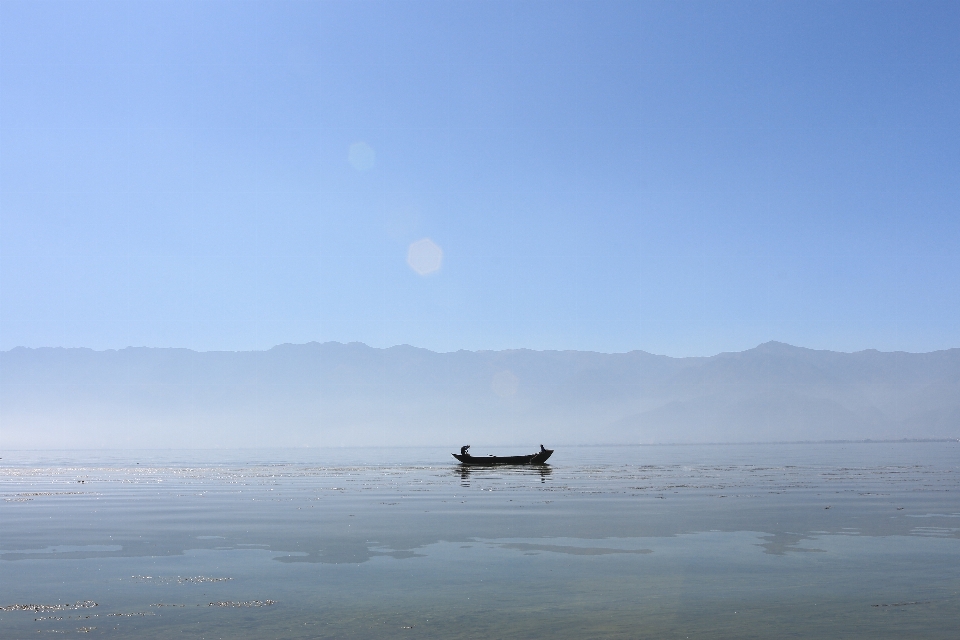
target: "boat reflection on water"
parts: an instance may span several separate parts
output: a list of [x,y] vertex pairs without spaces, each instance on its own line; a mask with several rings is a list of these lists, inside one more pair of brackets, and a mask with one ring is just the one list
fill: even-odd
[[539,476],[542,484],[552,473],[552,466],[545,464],[538,465],[514,465],[482,466],[460,465],[454,470],[461,480],[461,486],[470,487],[470,478],[477,479],[485,479],[502,478],[506,476]]

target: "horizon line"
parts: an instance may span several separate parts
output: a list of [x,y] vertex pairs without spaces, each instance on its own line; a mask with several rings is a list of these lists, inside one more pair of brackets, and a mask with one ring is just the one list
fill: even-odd
[[[908,438],[833,440],[755,441],[679,442],[566,444],[554,444],[550,446],[568,448],[613,447],[662,447],[685,446],[747,446],[879,444],[952,443],[960,443],[960,438]],[[236,447],[204,447],[192,448],[188,447],[148,448],[38,448],[0,449],[6,453],[23,452],[151,452],[190,451],[194,452],[207,451],[213,452],[236,451],[296,451],[334,449],[441,449],[442,445],[327,445],[321,446]],[[488,444],[483,447],[519,447],[524,445]]]

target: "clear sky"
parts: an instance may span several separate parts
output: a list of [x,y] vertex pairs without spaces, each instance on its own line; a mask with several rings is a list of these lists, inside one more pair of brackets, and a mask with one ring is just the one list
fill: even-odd
[[0,0],[0,346],[176,346],[204,350],[263,349],[279,343],[336,340],[383,346],[405,343],[441,351],[521,347],[708,355],[777,340],[814,348],[924,351],[960,346],[960,2],[905,2],[448,2],[57,2]]

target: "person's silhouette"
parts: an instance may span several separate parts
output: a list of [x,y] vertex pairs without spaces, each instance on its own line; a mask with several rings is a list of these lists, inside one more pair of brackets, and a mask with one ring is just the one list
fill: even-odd
[[461,450],[461,455],[470,455],[467,453],[470,447],[470,445],[466,445],[461,447],[460,452]]

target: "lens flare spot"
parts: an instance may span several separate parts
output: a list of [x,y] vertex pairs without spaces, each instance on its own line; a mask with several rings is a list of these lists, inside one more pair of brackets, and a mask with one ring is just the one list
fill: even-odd
[[441,266],[443,254],[441,248],[428,238],[424,238],[409,245],[407,256],[407,263],[414,271],[421,275],[427,275],[435,272],[439,270]]
[[350,145],[348,152],[348,161],[357,171],[366,171],[374,167],[376,158],[376,153],[367,143],[361,141]]
[[515,395],[518,389],[519,383],[518,377],[509,370],[505,370],[495,374],[492,379],[491,384],[491,388],[494,393],[502,398],[507,398]]

